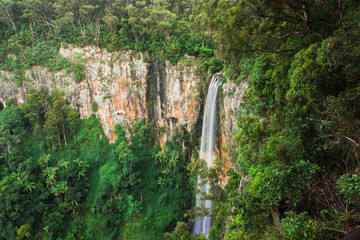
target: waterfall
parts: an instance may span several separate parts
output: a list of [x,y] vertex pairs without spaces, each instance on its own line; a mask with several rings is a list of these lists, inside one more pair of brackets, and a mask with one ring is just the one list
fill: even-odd
[[[216,118],[217,114],[216,110],[217,94],[218,89],[220,85],[216,77],[213,77],[209,87],[207,97],[204,114],[202,129],[201,143],[200,150],[200,158],[206,161],[207,167],[211,167],[212,163],[216,156],[215,151],[214,144],[216,132]],[[202,185],[200,184],[202,179],[198,176],[197,188],[201,191],[196,196],[196,207],[204,207],[210,210],[212,207],[212,202],[209,200],[202,200],[202,194],[208,194],[211,186],[207,183]],[[212,223],[211,217],[208,215],[200,219],[197,219],[194,225],[193,229],[193,233],[201,233],[208,237],[209,231],[211,227]]]

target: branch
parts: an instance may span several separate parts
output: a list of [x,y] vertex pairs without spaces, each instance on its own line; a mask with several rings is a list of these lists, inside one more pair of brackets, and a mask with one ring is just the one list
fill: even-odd
[[5,10],[7,14],[7,16],[5,16],[9,19],[7,20],[11,20],[10,21],[15,32],[16,32],[16,27],[13,21],[13,17],[12,19],[10,12],[9,14],[8,8],[5,8]]
[[339,0],[337,0],[339,13],[340,21],[341,24],[343,22],[343,18],[344,14],[342,8],[341,1]]
[[358,147],[359,147],[359,144],[357,143],[352,139],[348,137],[344,137],[353,143]]

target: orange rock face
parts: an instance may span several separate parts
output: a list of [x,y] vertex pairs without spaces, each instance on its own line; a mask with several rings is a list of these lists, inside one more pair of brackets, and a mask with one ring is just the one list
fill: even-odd
[[[160,139],[162,144],[171,137],[174,130],[177,126],[183,126],[189,131],[191,131],[199,115],[199,109],[195,99],[197,93],[193,91],[201,78],[194,73],[194,65],[188,66],[182,63],[172,66],[168,63],[156,68],[152,68],[149,63],[143,62],[143,57],[140,53],[126,52],[110,53],[105,50],[94,47],[79,48],[71,47],[66,49],[61,48],[60,53],[64,56],[70,59],[74,59],[76,55],[80,55],[84,59],[85,67],[85,78],[76,88],[80,88],[81,96],[77,95],[75,101],[78,106],[81,117],[88,117],[92,113],[91,108],[91,103],[96,102],[98,106],[97,114],[102,122],[105,135],[106,135],[112,143],[116,137],[113,133],[115,124],[120,124],[126,132],[132,122],[148,117],[149,111],[153,114],[152,118],[158,127],[166,127],[166,134]],[[152,108],[151,112],[148,108]]]
[[[68,73],[64,70],[54,73],[41,66],[36,66],[29,70],[26,70],[25,75],[29,80],[24,82],[20,89],[12,79],[13,73],[0,70],[0,96],[0,101],[4,102],[9,98],[16,98],[20,104],[24,101],[26,92],[32,87],[39,88],[43,86],[49,90],[55,87],[65,91],[65,97],[69,100],[73,107],[77,108],[82,118],[87,118],[93,113],[91,107],[93,102],[97,103],[98,109],[95,113],[103,125],[104,133],[111,142],[115,141],[114,126],[119,123],[129,135],[131,124],[135,121],[144,118],[151,118],[158,127],[166,127],[165,133],[160,140],[161,147],[171,137],[176,127],[182,126],[189,132],[193,130],[199,117],[200,107],[196,99],[198,94],[197,90],[201,78],[194,71],[198,63],[194,62],[187,64],[180,62],[174,66],[167,63],[157,67],[143,61],[142,53],[126,52],[111,52],[92,46],[82,48],[72,47],[60,49],[60,54],[72,61],[77,56],[81,56],[85,69],[85,78],[78,84],[73,79],[73,73]],[[221,143],[223,147],[234,144],[233,136],[237,131],[235,117],[246,88],[246,84],[236,84],[229,81],[222,86],[224,96],[222,105],[221,122]],[[220,149],[220,157],[230,159],[232,153]],[[231,167],[230,160],[225,163],[225,171]],[[226,184],[227,179],[224,175],[221,183]]]
[[243,99],[247,86],[246,82],[238,84],[229,81],[223,85],[223,96],[224,94],[223,103],[223,112],[221,115],[224,116],[220,119],[222,128],[219,132],[221,133],[221,145],[222,149],[227,149],[221,151],[221,158],[228,159],[225,162],[225,166],[222,173],[221,183],[223,186],[227,184],[228,178],[225,173],[229,169],[232,167],[230,160],[235,151],[231,151],[231,146],[236,146],[233,137],[238,130],[236,122],[237,111],[239,110],[240,104],[243,100]]

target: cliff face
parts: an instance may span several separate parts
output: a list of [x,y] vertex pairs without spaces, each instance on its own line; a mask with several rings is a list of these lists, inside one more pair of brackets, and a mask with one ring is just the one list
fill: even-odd
[[[0,71],[0,100],[3,104],[7,99],[12,98],[19,104],[24,102],[26,94],[30,88],[39,88],[43,86],[49,90],[56,87],[64,91],[72,106],[77,108],[82,118],[92,115],[91,105],[94,101],[98,107],[97,115],[102,123],[104,132],[110,141],[114,141],[116,137],[113,132],[115,124],[119,124],[127,130],[134,120],[147,117],[159,127],[165,127],[166,131],[162,139],[162,143],[171,136],[176,126],[183,126],[188,131],[192,131],[200,115],[200,108],[202,103],[198,103],[198,86],[200,82],[200,78],[195,71],[197,63],[192,61],[191,64],[179,63],[172,67],[169,63],[145,63],[143,54],[131,52],[111,52],[95,47],[78,48],[74,47],[60,48],[60,54],[72,61],[81,61],[85,68],[85,75],[83,80],[77,84],[73,79],[73,73],[68,73],[64,70],[57,72],[50,72],[46,68],[38,66],[26,71],[25,76],[28,80],[24,82],[21,87],[17,87],[10,72]],[[224,146],[230,143],[236,127],[234,114],[238,107],[244,92],[246,85],[239,85],[229,82],[223,85],[223,108],[220,114],[221,122],[221,141]]]
[[221,179],[223,185],[225,185],[228,180],[225,174],[227,170],[231,167],[231,163],[230,159],[237,157],[237,149],[236,144],[233,138],[236,133],[237,133],[238,129],[236,122],[236,117],[240,107],[240,104],[243,100],[244,95],[247,88],[247,83],[243,82],[239,84],[229,81],[222,85],[222,92],[223,96],[222,101],[219,105],[221,106],[219,115],[220,117],[220,128],[217,132],[220,134],[221,148],[219,152],[220,157],[226,159],[225,164],[225,168],[223,172],[222,171],[223,176]]

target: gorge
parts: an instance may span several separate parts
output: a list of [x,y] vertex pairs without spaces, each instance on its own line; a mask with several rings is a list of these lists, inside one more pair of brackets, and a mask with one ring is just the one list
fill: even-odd
[[[14,75],[9,71],[0,70],[0,101],[5,105],[9,100],[13,100],[17,106],[27,103],[28,95],[43,88],[49,93],[56,89],[64,92],[64,97],[68,102],[69,106],[77,110],[81,119],[87,119],[94,115],[101,124],[104,134],[111,143],[118,144],[119,136],[115,127],[118,123],[124,132],[124,137],[130,140],[135,133],[134,123],[144,118],[157,130],[156,137],[161,147],[165,150],[167,142],[171,140],[176,132],[183,131],[185,135],[198,132],[199,141],[201,136],[202,115],[209,111],[209,107],[205,105],[204,97],[208,87],[208,78],[204,79],[197,72],[200,64],[195,60],[189,60],[172,65],[168,62],[145,62],[143,54],[132,52],[107,52],[106,50],[91,46],[83,48],[69,46],[65,48],[60,48],[59,53],[70,61],[74,61],[81,56],[84,67],[84,78],[79,82],[74,81],[74,73],[63,70],[56,72],[51,71],[45,67],[35,66],[25,71],[24,75],[26,79],[19,87],[13,79]],[[221,124],[217,131],[219,135],[215,140],[213,126],[209,130],[212,136],[211,147],[215,152],[215,141],[217,154],[227,161],[220,176],[220,180],[224,186],[227,180],[225,171],[230,168],[230,156],[234,155],[233,148],[234,142],[232,132],[236,132],[236,113],[244,95],[247,84],[244,82],[240,84],[228,81],[223,84],[218,108],[219,112],[211,111],[212,117],[203,119],[207,122],[211,119],[218,118]],[[213,108],[216,98],[211,90],[207,95],[209,100],[213,100]],[[206,230],[200,230],[208,236],[210,219],[208,219]],[[100,170],[114,164],[108,159],[109,163],[104,165]],[[188,148],[183,142],[178,146]],[[210,86],[219,86],[212,81]],[[205,159],[204,153],[200,153],[200,157]],[[195,157],[196,153],[192,152],[190,157]],[[164,129],[163,134],[159,134],[160,129]],[[204,145],[199,151],[204,152]],[[94,182],[94,189],[99,183]],[[97,198],[90,194],[89,198]],[[186,204],[191,204],[190,198]],[[99,181],[103,181],[101,174]],[[162,178],[166,175],[159,177],[158,181]],[[206,140],[201,140],[205,145]],[[211,123],[205,124],[205,128]],[[202,138],[208,138],[205,134]],[[213,159],[212,154],[209,155]]]
[[[0,240],[34,239],[64,240],[87,239],[172,240],[302,239],[340,239],[355,236],[360,225],[360,47],[360,0],[248,0],[244,1],[200,0],[165,0],[161,1],[137,0],[0,0]],[[209,105],[216,106],[216,111],[209,110]],[[213,118],[216,127],[209,127]],[[221,88],[215,83],[220,78]]]

